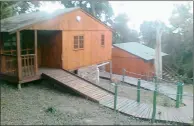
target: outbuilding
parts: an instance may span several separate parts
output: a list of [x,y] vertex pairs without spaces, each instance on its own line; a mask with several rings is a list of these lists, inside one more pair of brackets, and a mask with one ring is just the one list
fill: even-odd
[[[148,79],[148,77],[153,77],[154,73],[154,64],[155,50],[151,48],[137,42],[125,42],[127,43],[122,43],[114,44],[112,48],[112,73],[122,75],[123,73],[123,69],[127,70],[126,71],[125,74],[132,77],[139,78]],[[166,56],[167,55],[166,53],[162,53],[162,56]],[[106,67],[107,71],[109,71],[109,67]]]

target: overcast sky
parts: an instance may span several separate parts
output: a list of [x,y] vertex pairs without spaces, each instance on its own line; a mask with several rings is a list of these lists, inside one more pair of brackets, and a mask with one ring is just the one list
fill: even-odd
[[[111,4],[114,12],[115,16],[119,14],[120,13],[126,13],[128,16],[130,20],[128,24],[130,28],[132,28],[139,31],[139,27],[141,23],[145,20],[160,20],[164,22],[168,25],[168,20],[171,15],[172,10],[173,8],[173,4],[185,4],[188,2],[186,1],[110,1]],[[65,7],[58,2],[52,3],[48,2],[44,2],[44,5],[40,7],[40,10],[45,10],[43,11],[51,12],[57,9],[61,9]],[[192,5],[193,7],[193,3],[191,3]]]

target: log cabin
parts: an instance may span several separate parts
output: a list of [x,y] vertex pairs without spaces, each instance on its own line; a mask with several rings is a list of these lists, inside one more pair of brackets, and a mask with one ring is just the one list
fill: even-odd
[[35,80],[40,79],[39,70],[43,67],[64,69],[70,71],[76,70],[79,68],[95,64],[99,64],[111,61],[112,33],[112,29],[105,24],[82,9],[78,7],[74,8],[67,8],[56,11],[52,13],[40,12],[42,11],[37,12],[27,13],[18,15],[1,20],[1,24],[0,55],[0,79],[2,79],[20,84],[28,82]]
[[[124,73],[123,69],[125,69],[125,75],[129,76],[130,77],[140,78],[146,80],[147,80],[153,77],[155,74],[154,64],[155,50],[151,48],[137,42],[127,42],[125,43],[113,44],[112,51],[112,73],[121,75]],[[169,54],[167,54],[162,52],[162,57],[163,57]],[[109,67],[106,67],[106,71],[109,71]]]

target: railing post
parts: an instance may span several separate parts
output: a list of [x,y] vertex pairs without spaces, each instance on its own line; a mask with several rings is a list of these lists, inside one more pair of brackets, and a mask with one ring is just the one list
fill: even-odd
[[110,79],[112,83],[112,61],[110,61]]
[[180,82],[177,83],[177,88],[176,101],[176,108],[179,108],[180,98]]
[[123,76],[122,81],[124,84],[125,73],[125,69],[123,69]]
[[117,102],[117,90],[118,86],[115,82],[114,87],[115,85],[115,89],[114,102],[114,109],[116,112]]
[[141,81],[142,80],[138,79],[137,92],[137,102],[140,103],[140,89]]
[[154,123],[155,122],[156,108],[156,104],[157,100],[156,102],[157,90],[157,77],[154,77],[155,84],[155,88],[154,92],[153,96],[154,94],[153,99],[153,107],[152,118],[151,122]]
[[97,75],[96,83],[99,84],[99,80],[100,82],[99,77],[99,69],[98,66],[96,71],[97,71],[96,77]]
[[183,87],[184,83],[180,83],[180,102],[182,105],[182,101],[183,91]]

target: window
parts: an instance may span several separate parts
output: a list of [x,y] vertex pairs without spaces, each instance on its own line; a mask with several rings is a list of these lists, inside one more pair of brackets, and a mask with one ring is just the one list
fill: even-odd
[[104,44],[104,35],[102,33],[101,38],[101,46],[104,46],[105,42]]
[[84,36],[74,36],[74,49],[83,49],[84,47]]

